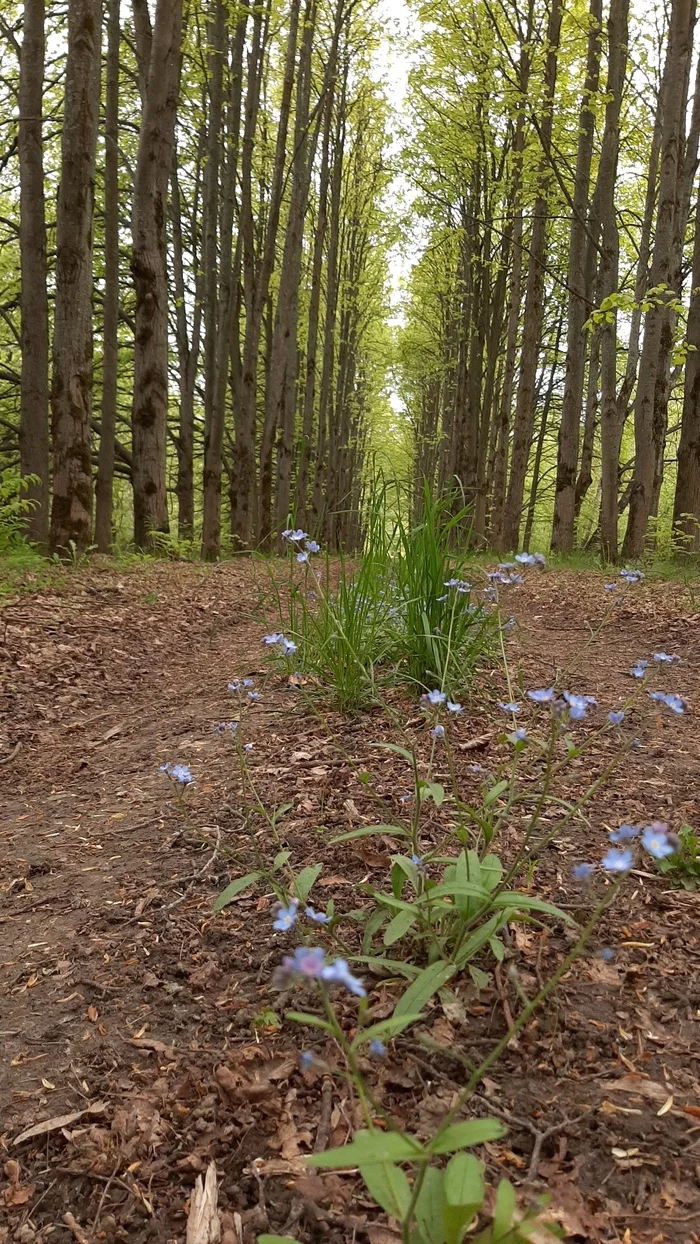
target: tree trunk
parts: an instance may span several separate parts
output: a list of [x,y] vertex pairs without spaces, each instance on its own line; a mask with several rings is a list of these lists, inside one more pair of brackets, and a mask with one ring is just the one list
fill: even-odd
[[600,48],[602,17],[602,0],[590,0],[587,66],[579,119],[579,131],[568,262],[568,304],[566,370],[564,393],[558,439],[557,470],[551,548],[564,553],[573,550],[575,531],[575,496],[579,449],[579,437],[584,386],[586,345],[584,325],[589,313],[592,291],[586,278],[587,224],[595,124],[593,97],[598,91],[600,72]]
[[663,82],[661,166],[658,207],[650,277],[652,289],[666,286],[667,290],[654,295],[654,304],[647,313],[634,409],[635,433],[635,464],[631,488],[628,523],[623,547],[624,557],[639,557],[644,550],[648,519],[652,506],[655,464],[654,431],[654,403],[660,376],[659,362],[669,328],[671,311],[669,303],[677,294],[668,288],[672,272],[672,253],[677,201],[681,137],[683,121],[682,108],[687,61],[690,54],[695,5],[693,0],[673,0]]
[[119,298],[119,187],[118,178],[120,15],[120,0],[108,0],[105,118],[104,233],[103,373],[102,380],[101,423],[96,492],[95,542],[100,553],[110,553],[112,546],[112,522],[117,402]]
[[556,373],[559,361],[559,353],[563,323],[560,318],[557,328],[554,347],[553,360],[551,365],[548,383],[542,410],[536,446],[528,508],[523,539],[523,548],[529,552],[534,522],[541,469],[541,463],[555,385]]
[[70,0],[68,11],[68,39],[61,152],[61,171],[56,222],[56,274],[51,402],[54,469],[50,548],[65,554],[73,545],[78,552],[87,549],[92,537],[91,427],[92,409],[92,271],[94,192],[100,75],[101,10],[99,0]]
[[175,120],[179,91],[181,56],[182,0],[157,0],[145,104],[143,113],[134,186],[132,229],[133,233],[132,268],[136,297],[134,347],[134,386],[132,416],[134,512],[134,542],[138,548],[153,548],[153,534],[169,530],[166,485],[166,446],[168,399],[168,291],[166,261],[166,237],[167,191],[172,165]]
[[202,255],[205,335],[204,354],[204,442],[202,556],[205,560],[215,560],[219,554],[223,425],[215,408],[217,349],[217,325],[219,306],[218,240],[223,102],[223,70],[226,42],[226,11],[223,0],[209,0],[207,81],[208,113],[203,207],[204,235]]
[[[170,211],[173,243],[173,281],[175,297],[175,332],[178,360],[179,382],[179,409],[178,434],[176,443],[178,464],[176,490],[178,506],[178,539],[191,542],[194,536],[194,395],[200,348],[202,308],[202,273],[198,265],[194,239],[192,240],[196,273],[191,340],[189,336],[184,269],[182,218],[176,148],[171,183]],[[196,169],[195,184],[199,179],[199,169]],[[204,145],[201,141],[198,159]]]
[[534,207],[524,311],[519,377],[515,416],[511,467],[504,518],[502,543],[504,548],[515,549],[518,545],[525,482],[534,424],[534,400],[537,366],[542,330],[544,270],[549,206],[547,193],[551,175],[550,165],[553,105],[557,73],[558,48],[562,21],[562,0],[552,0],[547,35],[547,54],[544,81],[544,116],[539,130],[544,156],[540,172],[541,186]]
[[680,440],[678,450],[678,465],[673,514],[673,528],[676,539],[682,546],[684,552],[700,552],[700,230],[697,223],[700,219],[700,192],[699,188],[696,209],[696,220],[691,283],[691,296],[687,327],[687,345],[691,347],[685,362],[684,397]]
[[49,332],[46,278],[47,256],[43,166],[42,105],[45,49],[44,18],[45,0],[24,0],[24,30],[20,61],[18,144],[20,181],[21,351],[22,363],[20,393],[20,471],[22,476],[33,475],[39,478],[27,486],[25,496],[33,505],[26,519],[27,537],[43,548],[48,544],[49,513]]
[[579,472],[576,483],[575,502],[575,515],[577,523],[583,503],[593,481],[593,460],[595,440],[599,409],[600,363],[600,334],[594,331],[591,335],[588,363],[587,391],[580,465]]

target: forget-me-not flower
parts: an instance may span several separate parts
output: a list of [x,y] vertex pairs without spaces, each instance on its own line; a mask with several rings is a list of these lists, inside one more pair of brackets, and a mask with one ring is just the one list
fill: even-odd
[[282,633],[274,632],[265,636],[264,635],[262,642],[268,646],[278,645],[284,638]]
[[553,701],[555,697],[555,693],[554,688],[550,688],[546,689],[539,689],[527,692],[528,697],[536,703],[547,703]]
[[460,714],[464,711],[462,705],[458,702],[453,702],[448,699],[447,704],[448,712],[455,716]]
[[632,826],[627,824],[622,824],[617,830],[609,831],[609,839],[614,843],[618,844],[625,841],[629,841],[635,838],[639,835],[640,831],[639,827]]
[[653,654],[654,661],[659,664],[670,664],[678,661],[681,659],[676,655],[670,655],[662,651]]
[[347,961],[339,958],[324,968],[320,976],[325,982],[342,984],[349,992],[359,997],[366,997],[366,990],[361,980],[351,973]]
[[444,737],[445,732],[445,728],[442,724],[438,723],[431,731],[431,735],[436,738],[440,738]]
[[369,1043],[369,1049],[371,1053],[380,1058],[384,1058],[386,1054],[386,1047],[384,1043],[377,1038],[372,1038]]
[[316,911],[312,906],[307,906],[305,909],[305,915],[314,922],[320,924],[329,924],[331,921],[331,917],[325,913]]
[[588,863],[581,863],[572,867],[572,873],[575,879],[580,880],[587,880],[591,877],[595,870],[595,865]]
[[320,551],[320,547],[319,543],[315,540],[311,539],[307,539],[306,544],[307,549],[310,553],[314,554],[318,554]]
[[288,906],[281,905],[273,925],[273,929],[277,931],[285,931],[291,928],[296,921],[299,900],[295,898],[290,898]]
[[513,702],[505,702],[497,701],[497,706],[504,712],[512,714],[518,714],[521,710],[520,704]]
[[600,862],[606,871],[623,873],[629,871],[632,867],[634,860],[632,851],[628,849],[620,850],[610,849]]
[[620,710],[621,711],[611,711],[608,715],[608,721],[614,726],[620,725],[624,719],[625,715],[624,711]]
[[527,738],[527,730],[523,727],[517,727],[512,733],[507,736],[508,740],[514,745],[526,742]]
[[309,554],[307,550],[302,552],[297,552],[296,559],[298,563],[307,563],[309,560]]
[[534,555],[527,552],[523,552],[515,555],[515,561],[523,565],[532,565],[536,564]]
[[669,841],[668,832],[668,825],[658,822],[645,828],[642,833],[641,841],[644,849],[656,859],[663,859],[675,853],[676,847]]
[[437,688],[426,693],[423,698],[433,706],[438,706],[446,702],[446,694]]
[[229,733],[234,734],[238,731],[239,721],[229,721],[227,722],[221,722],[215,726],[215,732],[220,734]]
[[190,770],[186,764],[177,763],[175,764],[167,763],[160,766],[160,771],[164,772],[183,788],[195,783]]

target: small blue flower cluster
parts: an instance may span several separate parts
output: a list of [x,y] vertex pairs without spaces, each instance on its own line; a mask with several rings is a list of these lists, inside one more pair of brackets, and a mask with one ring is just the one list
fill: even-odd
[[[676,835],[670,831],[666,823],[655,821],[645,828],[624,824],[609,833],[610,841],[618,845],[609,850],[599,863],[606,872],[624,874],[634,866],[634,855],[631,847],[623,847],[619,845],[639,838],[643,849],[655,859],[663,859],[677,852],[680,846],[680,841]],[[582,863],[575,866],[572,871],[574,877],[579,880],[588,880],[594,873],[596,865],[588,863]]]
[[194,779],[188,766],[184,764],[178,764],[166,763],[158,767],[160,771],[166,773],[173,781],[183,789],[194,784]]
[[[281,533],[282,539],[287,541],[297,549],[296,558],[297,562],[302,563],[308,563],[309,559],[309,554],[316,554],[320,552],[320,545],[314,540],[309,538],[309,535],[301,529],[290,529],[285,530]],[[299,547],[303,542],[306,546],[303,551]]]
[[290,656],[297,651],[297,645],[294,641],[287,638],[281,633],[274,632],[269,635],[264,636],[262,641],[267,647],[278,646],[285,656]]
[[216,733],[221,734],[229,733],[233,736],[237,733],[239,725],[239,721],[230,721],[226,722],[220,722],[214,728]]
[[237,678],[228,683],[228,689],[229,691],[240,695],[245,690],[254,686],[254,680],[250,678],[238,679]]
[[[452,701],[448,699],[446,693],[439,689],[433,689],[424,694],[421,698],[424,705],[428,710],[432,708],[439,709],[444,704],[451,717],[455,718],[463,712],[463,706],[458,701]],[[445,729],[443,723],[437,722],[433,727],[431,731],[431,735],[436,738],[443,738],[445,735]]]
[[635,585],[644,580],[645,574],[641,570],[624,568],[619,572],[619,576],[630,586]]
[[[296,923],[299,901],[296,897],[291,897],[287,905],[280,904],[273,926],[274,931],[287,931]],[[316,911],[312,906],[307,905],[304,910],[308,919],[317,924],[323,925],[330,924],[332,918],[325,913]]]
[[316,979],[326,983],[336,983],[342,985],[352,994],[359,997],[366,997],[366,990],[361,980],[351,973],[347,961],[340,958],[330,962],[326,960],[325,952],[321,947],[296,947],[293,956],[285,956],[275,975],[275,983],[284,988],[293,978]]

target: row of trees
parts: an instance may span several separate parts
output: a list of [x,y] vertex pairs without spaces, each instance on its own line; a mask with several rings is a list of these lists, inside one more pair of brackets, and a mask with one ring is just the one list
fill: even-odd
[[133,538],[139,547],[153,546],[177,513],[178,535],[190,541],[200,529],[203,556],[218,557],[224,534],[240,546],[267,545],[290,517],[323,533],[332,544],[357,542],[370,431],[385,410],[387,225],[379,207],[388,177],[384,155],[387,107],[370,71],[379,35],[362,0],[199,0],[155,0],[68,0],[67,11],[46,9],[45,0],[25,0],[20,12],[0,17],[1,121],[7,138],[0,195],[0,464],[30,478],[29,535],[44,547],[109,550],[133,498]]
[[596,538],[607,558],[639,556],[663,519],[681,542],[700,547],[700,244],[697,171],[700,130],[700,68],[695,0],[631,7],[628,0],[457,0],[448,6],[423,6],[423,37],[409,97],[415,136],[405,155],[427,241],[412,274],[401,346],[401,390],[410,416],[417,494],[425,477],[446,487],[456,476],[473,505],[475,533],[504,551],[549,536],[554,549],[567,553],[579,539]]

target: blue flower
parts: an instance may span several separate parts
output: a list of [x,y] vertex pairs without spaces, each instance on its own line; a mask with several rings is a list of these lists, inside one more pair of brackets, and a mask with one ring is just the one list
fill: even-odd
[[311,906],[307,906],[305,909],[305,913],[308,918],[314,922],[320,924],[329,924],[331,921],[331,917],[322,912],[318,912]]
[[506,562],[498,564],[498,569],[502,571],[511,570],[516,569],[516,562]]
[[280,972],[284,976],[299,975],[306,978],[321,979],[327,966],[324,951],[320,948],[310,948],[302,946],[295,949],[293,956],[287,956],[283,959]]
[[454,702],[447,700],[447,706],[448,712],[456,716],[462,713],[463,709],[462,705],[458,702]]
[[604,584],[604,590],[609,591],[616,591],[618,585],[615,583]]
[[609,947],[601,949],[598,953],[599,957],[606,962],[611,962],[615,957],[615,950]]
[[312,1068],[314,1061],[314,1055],[309,1051],[302,1051],[299,1058],[300,1066],[302,1071],[307,1071]]
[[656,859],[663,859],[675,853],[676,848],[668,839],[668,826],[658,821],[643,829],[641,840],[644,849]]
[[624,719],[625,715],[624,711],[611,711],[608,715],[608,721],[614,726],[620,725]]
[[283,637],[281,644],[282,650],[285,655],[291,655],[297,651],[297,644],[292,640]]
[[519,574],[515,573],[511,573],[509,577],[502,580],[503,582],[507,582],[513,584],[522,585],[524,581],[523,577]]
[[496,593],[495,589],[491,587],[483,588],[483,594],[486,599],[491,602],[494,602],[496,598]]
[[504,702],[498,701],[497,706],[503,711],[510,714],[519,714],[521,710],[521,706],[515,702]]
[[342,984],[351,993],[359,997],[366,997],[366,990],[361,980],[352,975],[346,960],[342,959],[337,959],[322,970],[321,977],[325,982]]
[[618,844],[622,842],[631,840],[635,838],[639,835],[640,831],[639,827],[632,826],[627,824],[623,824],[616,830],[609,832],[609,839],[614,843]]
[[508,632],[514,628],[515,624],[515,617],[511,617],[504,623],[503,627],[504,631]]
[[424,857],[418,855],[414,853],[411,856],[411,861],[414,865],[419,873],[425,871],[425,864]]
[[255,702],[259,701],[261,697],[259,692],[255,691],[248,691],[247,697],[251,702]]
[[661,691],[654,691],[648,693],[651,699],[656,702],[664,704],[676,714],[681,715],[685,713],[687,705],[685,700],[681,696],[671,693],[665,693]]
[[285,931],[291,928],[296,921],[298,904],[298,899],[290,898],[288,907],[281,904],[272,928],[277,931]]
[[681,659],[676,655],[670,655],[662,651],[653,654],[654,661],[660,664],[670,664],[678,661]]
[[487,572],[486,576],[489,580],[508,583],[508,578],[499,571],[495,570],[497,571]]
[[228,722],[221,722],[215,726],[215,732],[220,734],[229,733],[234,734],[238,731],[239,721],[230,721]]
[[528,697],[536,703],[545,703],[553,701],[555,697],[555,693],[554,688],[550,688],[546,689],[540,689],[527,692]]
[[575,879],[580,880],[588,880],[595,871],[595,865],[588,863],[582,863],[572,867],[572,873]]
[[374,1037],[369,1043],[369,1049],[371,1053],[378,1057],[383,1058],[386,1056],[386,1046],[382,1041]]
[[265,645],[270,646],[279,644],[283,639],[284,637],[282,633],[273,632],[271,634],[264,636],[262,641]]
[[254,686],[254,680],[251,678],[244,678],[242,684],[244,688],[250,688]]
[[536,556],[527,552],[523,552],[516,555],[514,560],[523,565],[536,565]]
[[318,554],[320,551],[320,546],[316,540],[311,539],[307,539],[306,544],[308,551],[313,554]]
[[429,702],[433,706],[438,706],[442,704],[446,701],[446,694],[442,691],[438,689],[435,689],[430,691],[423,696],[423,699]]
[[175,764],[167,763],[160,766],[160,771],[164,772],[178,784],[184,788],[195,783],[188,765],[182,764]]
[[445,731],[443,724],[438,723],[431,731],[431,735],[436,738],[440,738],[444,737]]
[[444,594],[436,598],[437,603],[444,603],[448,598],[448,594]]
[[477,773],[482,773],[483,769],[482,765],[478,763],[472,763],[469,767],[472,772]]
[[633,666],[630,670],[630,675],[638,679],[643,679],[645,676],[645,672],[648,665],[648,661],[640,659]]
[[228,683],[228,690],[236,693],[240,692],[242,688],[242,684],[239,679],[235,679]]
[[629,871],[632,867],[634,861],[632,851],[628,849],[622,850],[610,849],[600,862],[606,871],[623,873]]
[[252,750],[254,746],[252,742],[249,742],[243,745],[243,751],[248,752]]
[[400,803],[410,803],[413,797],[412,793],[405,793],[400,796],[399,799]]
[[290,530],[292,529],[287,529],[282,532],[282,538],[294,543],[299,542],[308,538],[308,533],[306,533],[301,529]]
[[514,745],[526,742],[527,738],[527,730],[523,727],[517,727],[512,733],[507,736],[508,740]]
[[306,550],[302,552],[297,552],[296,559],[298,563],[305,563],[309,561],[309,554]]
[[534,555],[534,560],[535,564],[542,568],[546,567],[546,561],[545,557],[542,553],[536,552]]
[[589,698],[564,691],[563,696],[567,703],[569,715],[572,720],[583,720],[587,713],[589,705]]
[[646,577],[641,570],[629,569],[624,569],[619,572],[621,577],[630,585],[637,584]]

